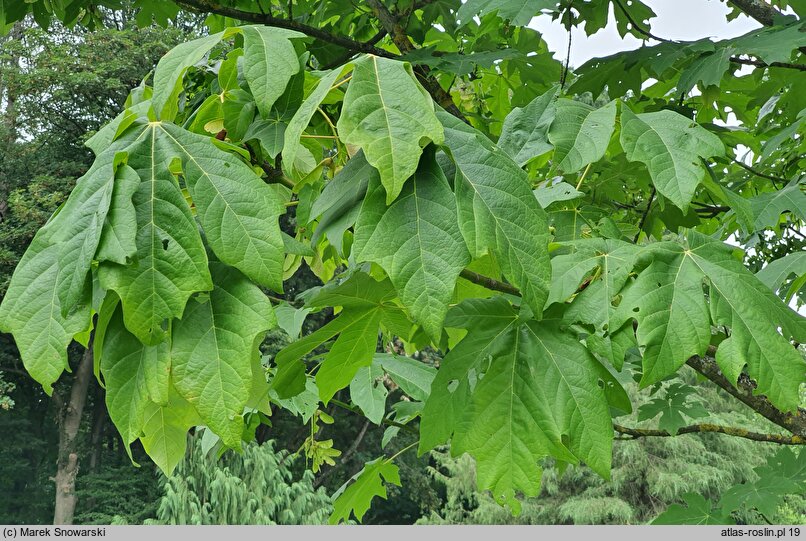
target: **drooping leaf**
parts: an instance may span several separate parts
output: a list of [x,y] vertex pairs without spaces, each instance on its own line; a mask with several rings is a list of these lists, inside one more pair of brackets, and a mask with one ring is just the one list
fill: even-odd
[[211,263],[211,272],[215,286],[205,301],[190,300],[181,319],[173,324],[171,350],[173,383],[181,396],[195,406],[204,423],[218,435],[228,447],[239,448],[243,426],[243,411],[252,389],[252,364],[258,353],[257,345],[265,332],[275,326],[276,320],[269,299],[239,271],[219,263]]
[[360,521],[370,507],[372,499],[377,496],[386,499],[387,491],[383,482],[401,486],[399,474],[397,466],[383,457],[380,457],[365,464],[364,468],[351,480],[351,484],[343,486],[334,496],[333,511],[329,518],[329,524],[336,524],[349,521],[352,514]]
[[356,261],[374,261],[386,270],[402,301],[414,318],[435,341],[439,340],[445,315],[452,297],[457,277],[470,259],[459,229],[454,196],[432,153],[426,152],[415,174],[395,201],[387,208],[385,201],[385,192],[377,177],[370,183],[356,224],[353,251]]
[[545,209],[555,202],[570,201],[584,196],[584,192],[579,191],[573,186],[564,182],[558,182],[552,185],[549,180],[545,185],[536,188],[533,192],[541,207]]
[[294,114],[285,130],[282,151],[282,167],[285,174],[292,178],[297,178],[297,158],[302,148],[300,138],[315,113],[338,77],[343,73],[344,69],[334,69],[322,75],[316,87],[300,106]]
[[329,306],[343,307],[338,317],[316,331],[282,349],[275,359],[278,369],[273,386],[280,398],[289,398],[304,391],[304,364],[299,360],[304,356],[334,337],[338,335],[316,374],[316,382],[322,400],[326,405],[337,391],[349,385],[359,368],[370,365],[377,346],[379,325],[383,324],[387,326],[394,325],[401,314],[400,308],[392,302],[396,295],[389,280],[378,282],[365,273],[357,272],[341,284],[332,284],[321,289],[306,305],[312,308],[321,308]]
[[793,274],[798,276],[806,274],[806,252],[798,252],[789,254],[780,259],[773,261],[757,273],[756,277],[775,292],[787,277]]
[[[81,178],[65,204],[60,211],[47,226],[54,230],[51,241],[59,244],[59,274],[56,287],[62,309],[62,315],[66,315],[70,307],[74,306],[85,292],[91,265],[100,241],[102,230],[111,203],[116,174],[117,162],[114,153],[106,152],[95,162],[86,175]],[[126,169],[126,179],[131,179],[133,171]]]
[[343,239],[345,231],[356,223],[369,184],[372,179],[379,181],[378,171],[367,162],[362,151],[354,155],[325,187],[312,206],[310,216],[314,218],[320,217],[312,239],[315,244],[325,234],[329,242],[336,247],[339,252],[343,252]]
[[643,349],[643,370],[640,385],[646,386],[661,380],[676,371],[691,356],[704,354],[710,342],[710,319],[703,295],[701,273],[692,260],[682,256],[683,249],[675,243],[660,243],[650,248],[651,255],[643,254],[645,258],[640,261],[649,262],[640,272],[635,282],[626,289],[612,328],[618,328],[626,318],[634,318],[638,323],[637,334],[638,343]]
[[185,456],[188,438],[187,433],[190,428],[199,424],[200,420],[192,405],[180,397],[176,392],[172,391],[167,405],[159,406],[151,402],[147,403],[143,414],[144,420],[142,442],[144,448],[150,457],[166,476],[170,476],[177,465]]
[[445,128],[446,143],[456,163],[456,177],[454,185],[461,232],[472,256],[478,258],[488,252],[493,253],[506,278],[519,288],[525,300],[536,314],[540,314],[547,297],[551,273],[547,249],[549,236],[545,213],[532,194],[526,175],[513,161],[482,134],[449,114],[441,111],[438,115]]
[[762,194],[750,199],[750,205],[755,221],[756,230],[760,230],[777,225],[781,214],[785,212],[792,212],[802,220],[806,220],[806,196],[797,182],[793,182],[779,190]]
[[629,161],[640,161],[646,164],[654,184],[658,191],[685,212],[695,192],[705,173],[697,157],[706,158],[723,155],[724,146],[717,136],[707,131],[695,122],[675,112],[668,110],[650,113],[634,114],[628,107],[623,106],[621,118],[621,141]]
[[208,243],[221,261],[238,269],[256,282],[281,292],[282,288],[283,243],[278,222],[279,216],[284,213],[283,202],[275,192],[238,158],[214,145],[211,138],[192,134],[170,124],[163,124],[161,128],[160,138],[173,147],[176,154],[182,161],[184,173]]
[[412,358],[393,354],[376,354],[375,359],[379,361],[383,369],[393,381],[397,385],[410,397],[419,401],[424,401],[429,397],[431,384],[437,372],[434,367]]
[[311,313],[311,309],[307,308],[296,308],[287,304],[281,304],[275,307],[274,311],[277,318],[278,326],[284,331],[293,339],[298,339],[301,333],[303,324],[307,316]]
[[120,265],[108,262],[101,263],[99,270],[100,281],[105,288],[115,290],[123,303],[126,327],[144,343],[155,344],[166,338],[165,321],[181,316],[187,300],[192,293],[211,289],[212,284],[207,266],[207,257],[197,228],[187,203],[171,170],[171,164],[175,155],[170,149],[157,143],[162,129],[156,124],[149,124],[143,128],[136,142],[127,147],[129,158],[128,164],[142,180],[133,198],[137,221],[136,264]]
[[610,467],[610,447],[613,435],[606,397],[598,385],[600,375],[597,362],[572,335],[563,331],[557,321],[521,321],[505,301],[491,299],[484,301],[467,301],[456,308],[456,318],[449,317],[448,325],[457,326],[473,321],[468,328],[468,336],[446,356],[432,386],[423,414],[421,448],[453,432],[452,449],[454,453],[469,452],[477,461],[477,478],[480,489],[490,489],[499,502],[506,502],[516,513],[520,506],[515,494],[536,495],[540,485],[539,459],[549,455],[568,462],[583,460],[600,475],[608,477]]
[[[552,274],[556,277],[553,281],[547,304],[566,301],[574,294],[574,299],[564,317],[570,321],[592,324],[600,331],[607,330],[611,317],[615,310],[614,298],[623,288],[634,265],[639,249],[633,244],[613,239],[594,238],[565,243],[572,253],[557,256],[552,259]],[[580,290],[584,280],[586,286]]]
[[177,100],[182,88],[182,80],[186,71],[197,63],[224,37],[224,33],[220,32],[180,44],[169,51],[161,58],[154,73],[154,90],[152,98],[152,104],[157,118],[169,121],[173,119],[177,111]]
[[554,160],[556,168],[566,173],[573,173],[603,157],[614,130],[616,110],[616,102],[613,101],[601,108],[597,109],[582,102],[566,99],[558,99],[555,106],[556,112],[548,133],[548,139],[555,147]]
[[386,400],[388,391],[383,381],[384,372],[379,363],[374,362],[368,366],[363,366],[359,368],[350,384],[350,397],[353,403],[358,406],[367,418],[374,423],[379,425],[384,417]]
[[124,326],[121,307],[117,305],[103,332],[104,336],[100,361],[100,369],[106,388],[105,400],[110,417],[121,435],[129,453],[131,444],[142,435],[148,403],[158,408],[158,404],[167,404],[169,397],[169,382],[171,366],[170,345],[167,341],[152,346],[144,345]]
[[300,69],[300,63],[294,48],[289,39],[304,37],[301,33],[295,31],[260,25],[241,27],[244,40],[244,74],[259,111],[264,118],[268,116],[276,100],[282,95],[291,79]]
[[0,308],[0,329],[13,335],[25,367],[31,377],[41,384],[46,393],[51,394],[53,384],[68,366],[67,347],[75,335],[90,327],[90,311],[87,298],[70,310],[67,316],[63,316],[57,288],[59,271],[59,245],[51,242],[51,231],[40,229],[16,268]]
[[343,109],[337,124],[339,135],[345,143],[361,147],[368,162],[379,170],[381,182],[386,191],[386,201],[389,205],[399,194],[405,181],[415,172],[423,148],[428,141],[441,145],[444,137],[442,126],[435,116],[433,103],[430,97],[417,83],[409,65],[400,62],[368,55],[356,63],[352,77],[343,101]]
[[116,176],[109,210],[101,234],[95,258],[100,261],[104,260],[120,264],[127,264],[137,251],[136,243],[137,227],[136,213],[132,201],[133,195],[137,190],[141,180],[134,170],[127,166],[119,168]]
[[548,139],[549,128],[554,119],[556,98],[560,88],[556,86],[536,98],[523,108],[514,108],[504,120],[501,136],[498,141],[498,147],[512,157],[515,162],[522,166],[529,162],[533,158],[541,155],[553,148]]

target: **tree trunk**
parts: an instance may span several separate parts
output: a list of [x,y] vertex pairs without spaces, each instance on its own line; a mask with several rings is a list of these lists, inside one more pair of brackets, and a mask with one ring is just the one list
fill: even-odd
[[57,463],[57,471],[54,481],[56,485],[54,524],[72,524],[77,500],[75,489],[75,483],[79,468],[78,445],[78,436],[83,410],[87,400],[88,390],[93,371],[92,340],[83,355],[78,368],[75,372],[69,400],[60,415],[59,438],[59,457]]
[[91,451],[89,461],[89,471],[96,473],[99,466],[104,444],[103,437],[106,425],[107,414],[102,389],[98,386],[96,386],[95,401],[93,412],[93,424],[91,438]]

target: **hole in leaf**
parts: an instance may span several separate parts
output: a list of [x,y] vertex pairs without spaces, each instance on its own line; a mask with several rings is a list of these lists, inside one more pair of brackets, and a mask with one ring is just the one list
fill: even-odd
[[631,312],[638,313],[640,309],[639,307],[636,307],[631,310],[633,311]]
[[451,380],[448,384],[447,389],[449,393],[453,393],[458,387],[459,385],[459,381],[454,379],[455,380]]
[[168,248],[169,243],[169,239],[164,239],[163,238],[162,243],[163,250],[167,250]]

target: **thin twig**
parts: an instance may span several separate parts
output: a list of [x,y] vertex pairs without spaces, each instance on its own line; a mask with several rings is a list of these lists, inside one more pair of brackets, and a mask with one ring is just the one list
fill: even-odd
[[637,243],[648,216],[650,210],[656,194],[656,189],[653,185],[651,192],[649,200],[638,225],[638,231],[635,236],[633,242]]
[[463,269],[460,274],[461,277],[469,281],[489,289],[517,296],[521,296],[520,290],[508,283],[502,282],[466,269]]

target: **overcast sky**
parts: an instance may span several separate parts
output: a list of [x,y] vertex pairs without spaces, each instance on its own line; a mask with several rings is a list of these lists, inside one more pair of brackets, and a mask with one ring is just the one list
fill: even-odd
[[[727,23],[725,16],[729,10],[723,0],[642,0],[654,10],[657,16],[650,21],[653,34],[663,38],[689,41],[709,37],[719,39],[724,39],[738,36],[760,27],[759,23],[743,15]],[[605,56],[621,51],[638,48],[642,41],[631,36],[623,38],[618,34],[611,6],[610,25],[588,38],[582,30],[577,29],[573,32],[571,56],[571,67],[577,67],[591,58]],[[553,21],[550,16],[543,15],[533,19],[529,26],[541,32],[557,59],[564,60],[569,36],[559,20]]]

